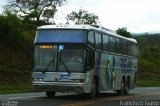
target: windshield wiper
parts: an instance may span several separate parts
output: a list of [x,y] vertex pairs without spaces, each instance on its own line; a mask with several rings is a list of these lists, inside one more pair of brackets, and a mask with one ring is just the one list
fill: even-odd
[[[53,62],[53,65],[54,65],[54,57],[53,55],[53,59],[49,61],[49,62],[45,67],[43,70],[43,72],[46,72],[46,69],[48,72],[48,69],[52,62]],[[53,66],[53,67],[54,67],[54,66]]]
[[68,73],[68,74],[72,74],[71,73],[64,61],[63,61],[61,57],[61,52],[60,54],[60,61]]

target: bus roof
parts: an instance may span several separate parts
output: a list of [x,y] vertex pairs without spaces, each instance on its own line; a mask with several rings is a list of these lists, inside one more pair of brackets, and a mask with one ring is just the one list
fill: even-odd
[[112,30],[105,28],[101,26],[95,25],[45,25],[41,26],[37,28],[38,30],[41,29],[82,29],[91,30],[95,30],[105,33],[107,33],[113,36],[127,40],[132,42],[137,43],[137,41],[135,39],[131,38],[129,38],[116,34],[116,32]]

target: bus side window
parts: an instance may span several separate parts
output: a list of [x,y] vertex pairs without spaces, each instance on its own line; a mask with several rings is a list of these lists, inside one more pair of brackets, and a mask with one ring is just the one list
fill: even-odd
[[138,49],[136,44],[132,44],[132,55],[135,57],[139,56],[138,55]]
[[122,54],[126,55],[126,48],[127,44],[126,46],[126,41],[122,41]]
[[133,55],[132,51],[133,53],[132,45],[134,45],[130,42],[128,42],[128,48],[127,46],[128,50],[127,48],[128,52],[128,55],[133,56]]
[[95,34],[95,38],[96,48],[100,50],[101,50],[102,46],[101,43],[102,45],[101,40],[101,34],[96,32]]
[[109,52],[109,39],[107,35],[103,35],[103,50]]
[[110,52],[115,53],[115,38],[110,36]]
[[88,43],[92,46],[94,46],[95,42],[94,36],[94,32],[93,31],[89,31],[88,34]]
[[88,51],[87,58],[88,58],[87,61],[87,67],[90,69],[94,68],[95,64],[95,53],[92,51]]
[[129,55],[129,45],[130,45],[128,41],[126,41],[126,55]]
[[121,45],[122,47],[121,41],[122,40],[117,38],[116,41],[116,45],[117,53],[121,54],[122,52],[122,48]]

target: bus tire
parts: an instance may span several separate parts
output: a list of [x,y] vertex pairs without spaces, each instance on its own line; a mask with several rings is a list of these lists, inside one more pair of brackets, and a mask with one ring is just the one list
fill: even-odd
[[98,89],[97,85],[98,87],[96,79],[94,79],[91,87],[91,92],[87,94],[87,97],[92,99],[96,98],[97,92],[97,87]]
[[125,95],[126,93],[126,96],[129,92],[130,85],[130,81],[128,77],[127,79],[125,87],[124,92]]
[[125,90],[125,79],[123,78],[121,82],[121,90],[117,90],[116,93],[119,95],[123,95]]
[[46,91],[46,96],[49,98],[54,98],[56,93],[55,91]]

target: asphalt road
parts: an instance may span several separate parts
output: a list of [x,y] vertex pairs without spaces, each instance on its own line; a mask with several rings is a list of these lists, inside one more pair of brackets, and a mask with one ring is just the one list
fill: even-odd
[[0,95],[0,106],[160,106],[160,87],[139,87],[141,88],[136,88],[132,90],[130,90],[130,94],[129,95],[121,96],[116,95],[114,92],[106,92],[102,93],[95,99],[87,99],[87,98],[77,94],[71,93],[57,93],[55,98],[51,99],[47,98],[44,92],[35,93],[31,93],[13,94],[6,94]]

